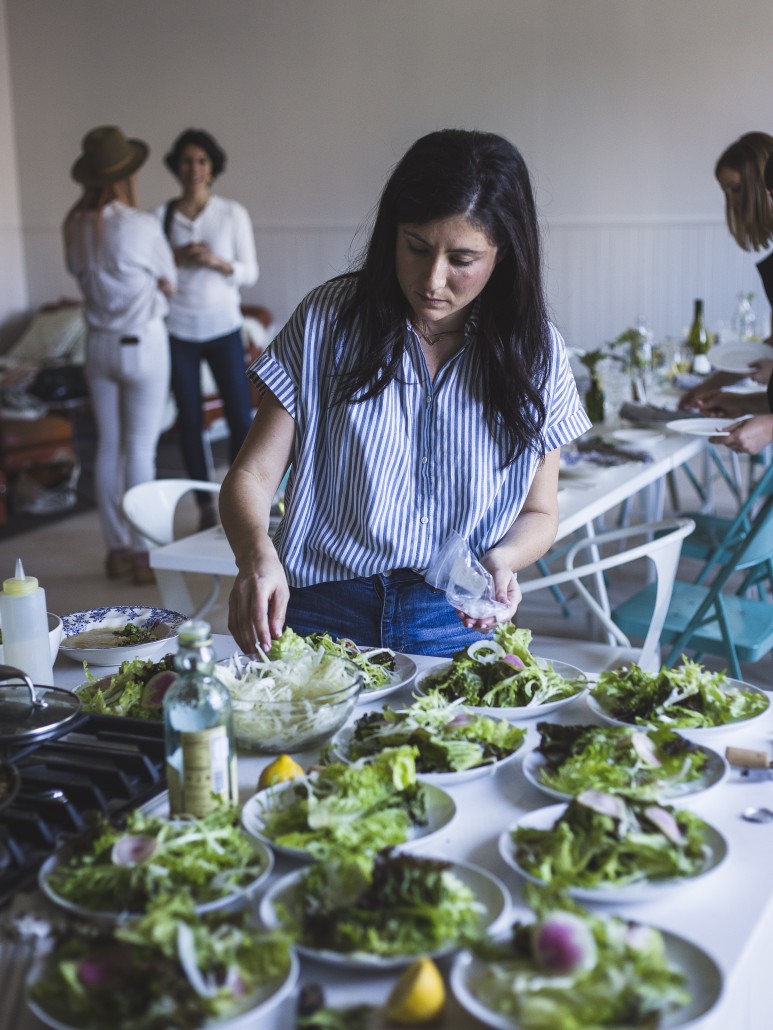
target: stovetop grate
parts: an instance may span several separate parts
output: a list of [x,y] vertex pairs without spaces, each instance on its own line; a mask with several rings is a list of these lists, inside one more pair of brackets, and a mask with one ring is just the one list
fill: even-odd
[[21,788],[12,803],[0,811],[0,906],[32,881],[42,863],[55,849],[62,837],[82,829],[91,811],[115,819],[157,797],[166,790],[163,725],[148,721],[87,714],[75,727],[62,735],[5,756],[21,774]]

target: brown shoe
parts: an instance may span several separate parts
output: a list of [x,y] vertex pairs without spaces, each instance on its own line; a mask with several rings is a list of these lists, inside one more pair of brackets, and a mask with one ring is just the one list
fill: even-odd
[[132,561],[132,553],[128,548],[110,549],[105,561],[105,570],[106,574],[109,579],[116,579],[128,576],[132,573],[133,566]]
[[147,551],[138,551],[133,553],[131,560],[132,580],[135,585],[147,585],[155,583],[155,575],[149,564],[149,556]]

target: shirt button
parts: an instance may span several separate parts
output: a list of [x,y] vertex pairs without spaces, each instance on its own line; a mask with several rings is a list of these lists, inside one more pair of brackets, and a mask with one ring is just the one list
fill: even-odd
[[428,461],[428,457],[426,455],[422,457],[422,464],[424,464],[426,465]]
[[420,521],[422,525],[426,525],[427,524],[429,520],[427,516],[422,516],[424,517],[421,517]]

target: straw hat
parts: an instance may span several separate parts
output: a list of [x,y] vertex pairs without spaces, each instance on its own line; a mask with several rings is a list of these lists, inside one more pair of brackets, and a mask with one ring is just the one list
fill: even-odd
[[85,186],[100,186],[126,178],[141,167],[149,154],[149,146],[140,140],[127,138],[118,126],[102,126],[92,130],[83,138],[81,155],[74,164],[71,171],[72,179]]

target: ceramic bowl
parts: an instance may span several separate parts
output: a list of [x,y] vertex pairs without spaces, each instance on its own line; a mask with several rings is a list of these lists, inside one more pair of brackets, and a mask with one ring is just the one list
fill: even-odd
[[[186,616],[166,609],[137,606],[112,606],[76,612],[62,616],[63,636],[60,649],[68,658],[81,664],[85,661],[90,665],[118,667],[124,661],[139,658],[146,660],[156,660],[175,649],[177,628],[186,620]],[[68,643],[75,636],[97,630],[122,630],[129,622],[140,628],[156,628],[156,639],[146,643],[112,646],[105,644],[90,646],[85,638],[80,645]]]

